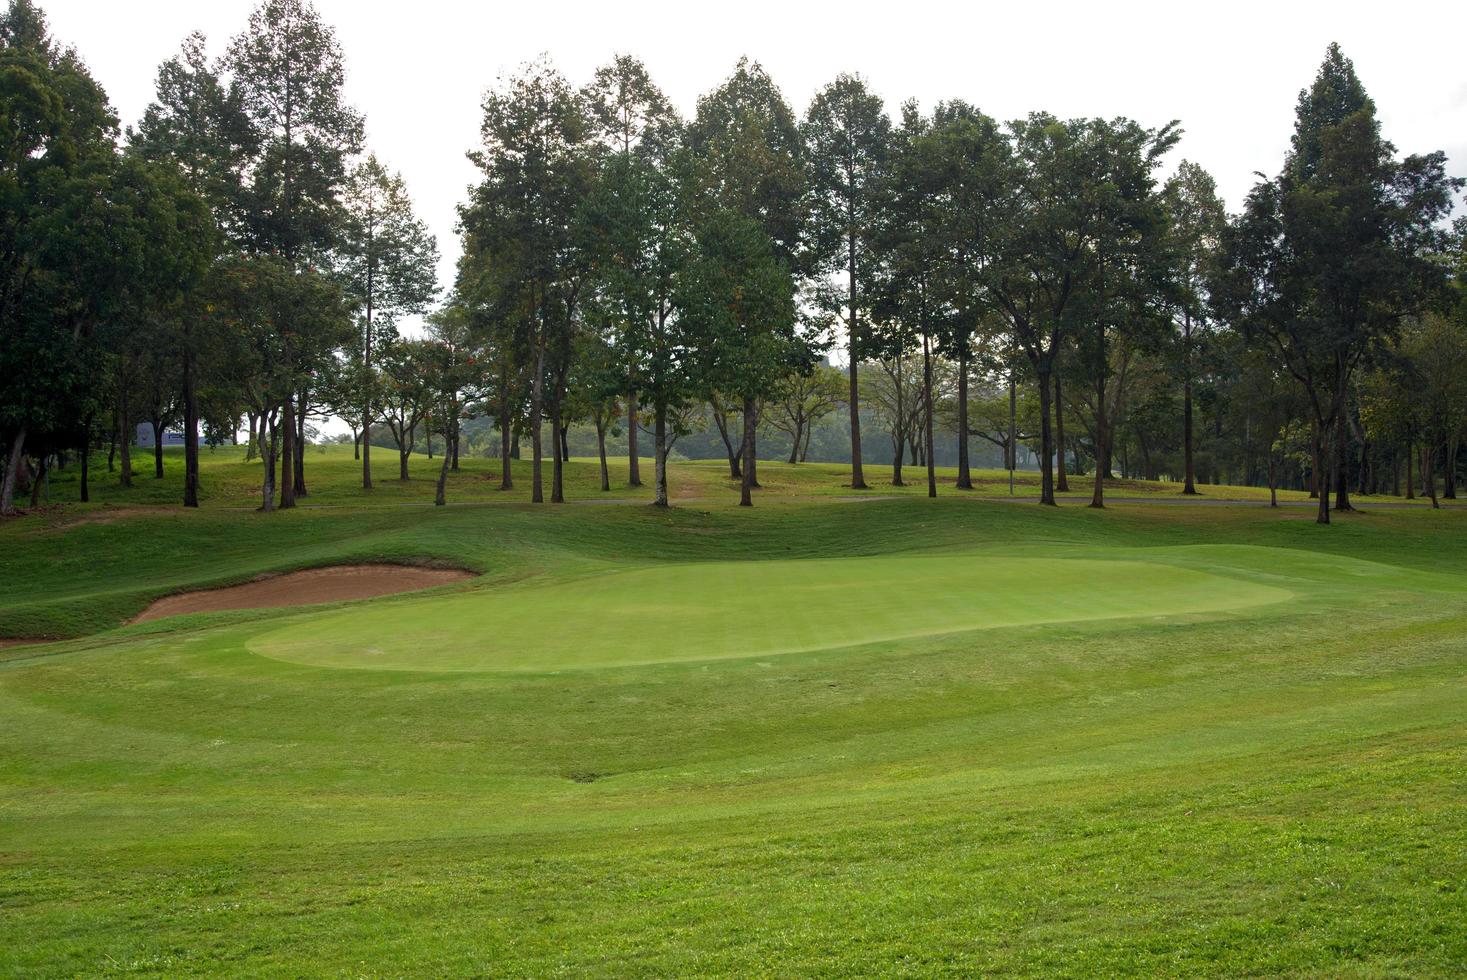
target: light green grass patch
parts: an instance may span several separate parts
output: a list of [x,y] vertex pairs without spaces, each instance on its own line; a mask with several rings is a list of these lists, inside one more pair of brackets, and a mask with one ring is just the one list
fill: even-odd
[[959,555],[674,564],[600,573],[584,580],[531,582],[520,588],[476,591],[318,616],[266,632],[249,643],[249,649],[264,656],[314,666],[409,670],[543,670],[771,656],[988,628],[1145,616],[1211,613],[1285,601],[1293,594],[1285,589],[1179,567],[1143,561],[989,556],[972,553]]

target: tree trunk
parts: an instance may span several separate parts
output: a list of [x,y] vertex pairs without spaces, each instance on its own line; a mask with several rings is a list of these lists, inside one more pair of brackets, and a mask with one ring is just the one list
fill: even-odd
[[1054,453],[1057,464],[1057,479],[1055,488],[1057,492],[1068,492],[1070,488],[1068,483],[1067,468],[1065,461],[1065,440],[1063,420],[1063,407],[1060,375],[1054,374],[1054,417],[1055,421],[1054,440]]
[[1183,395],[1184,453],[1184,487],[1181,493],[1188,495],[1196,495],[1193,432],[1193,403],[1191,379],[1189,374],[1184,378]]
[[610,489],[609,480],[609,474],[605,444],[606,420],[598,415],[595,421],[596,427],[601,480],[601,490],[608,493]]
[[1051,377],[1052,369],[1045,365],[1038,365],[1037,370],[1040,400],[1041,472],[1041,490],[1040,505],[1056,506],[1053,464],[1053,434],[1051,426]]
[[123,385],[119,395],[118,415],[119,443],[120,457],[119,462],[120,474],[119,481],[121,486],[128,488],[132,486],[133,473],[131,463],[131,447],[135,433],[132,429],[127,394]]
[[568,446],[568,425],[564,425],[559,427],[558,431],[559,435],[559,446],[561,457],[563,462],[570,462],[570,456]]
[[509,416],[508,402],[506,398],[500,404],[499,424],[501,445],[501,491],[507,491],[513,488],[511,446],[512,439],[511,432],[512,427]]
[[1267,473],[1268,485],[1270,492],[1270,508],[1278,508],[1277,490],[1276,467],[1271,450],[1270,452],[1267,465],[1268,467]]
[[1329,476],[1331,469],[1329,464],[1330,450],[1328,443],[1332,434],[1321,422],[1314,426],[1314,454],[1317,461],[1317,495],[1318,504],[1316,522],[1320,524],[1330,524]]
[[555,404],[552,409],[552,476],[551,503],[564,503],[564,459],[562,442],[563,434],[561,423],[561,408],[563,400],[563,393],[557,391]]
[[861,354],[859,321],[857,309],[856,236],[852,227],[847,237],[848,255],[848,292],[849,308],[848,325],[849,367],[849,415],[851,439],[852,476],[851,489],[868,489],[864,477],[861,441],[859,405],[858,367]]
[[164,478],[163,424],[162,420],[155,417],[149,420],[154,436],[154,447],[155,479],[160,480]]
[[1332,479],[1335,489],[1335,497],[1334,510],[1339,511],[1349,511],[1353,510],[1349,497],[1348,475],[1346,471],[1348,455],[1348,419],[1343,396],[1339,401],[1334,424],[1335,445],[1333,455]]
[[[184,449],[185,465],[183,505],[187,508],[197,508],[199,504],[199,425],[197,389],[195,376],[194,353],[186,349],[183,366]],[[90,435],[90,420],[87,427]]]
[[925,416],[924,429],[924,443],[923,447],[927,475],[928,497],[934,499],[937,495],[937,488],[935,476],[932,366],[931,360],[929,336],[924,331],[923,338],[924,376],[923,383],[924,412]]
[[1430,440],[1423,441],[1421,471],[1425,490],[1430,500],[1433,509],[1439,509],[1440,505],[1437,494],[1434,466],[1435,451]]
[[543,457],[542,432],[542,419],[544,362],[543,339],[538,346],[535,367],[535,373],[531,388],[531,399],[529,424],[532,444],[532,503],[544,503],[543,480],[541,469]]
[[14,499],[18,470],[23,453],[26,437],[26,429],[22,426],[13,437],[9,451],[6,458],[3,476],[0,476],[0,515],[10,515],[15,513]]
[[714,401],[710,404],[716,427],[725,446],[728,459],[731,479],[742,479],[742,469],[740,464],[741,448],[736,451],[728,430],[727,418],[718,402]]
[[294,508],[295,504],[295,481],[294,476],[296,421],[293,395],[287,395],[283,403],[280,429],[283,434],[280,452],[280,509]]
[[455,416],[451,426],[451,470],[455,472],[460,471],[461,426],[461,420]]
[[[669,506],[666,467],[668,451],[667,441],[666,406],[662,404],[654,405],[655,417],[654,425],[655,433],[655,490],[654,505],[665,508]],[[743,492],[747,495],[747,487]]]
[[968,395],[969,352],[966,335],[962,340],[959,351],[957,389],[958,467],[956,485],[958,489],[972,490],[972,483],[970,465],[968,413],[967,407]]
[[1455,464],[1457,453],[1457,447],[1453,440],[1448,440],[1444,448],[1443,489],[1443,499],[1456,500]]
[[267,420],[262,416],[259,423],[258,441],[262,464],[262,504],[259,509],[263,512],[272,512],[275,508],[274,498],[276,479],[276,449],[273,424],[267,434]]
[[308,405],[306,393],[301,391],[299,399],[299,408],[296,418],[295,467],[293,475],[293,485],[296,498],[308,496],[304,473],[305,451],[307,443],[305,429]]
[[1414,500],[1416,496],[1415,491],[1415,481],[1413,469],[1414,463],[1414,440],[1408,438],[1405,451],[1406,465],[1406,477],[1405,500]]
[[756,485],[754,479],[755,472],[754,465],[755,441],[754,430],[757,423],[755,400],[746,396],[743,400],[743,431],[742,452],[743,453],[740,506],[752,506],[751,490]]
[[436,486],[434,506],[444,506],[446,502],[446,483],[451,463],[452,454],[445,445],[445,450],[443,454]]
[[744,413],[745,421],[744,429],[747,446],[742,465],[745,480],[751,488],[761,488],[757,474],[757,427],[759,419],[759,408],[757,400],[746,400]]
[[80,461],[81,465],[79,484],[79,500],[83,503],[89,502],[89,465],[91,444],[90,443],[94,419],[93,415],[88,414],[84,426]]
[[640,476],[638,441],[638,397],[636,391],[631,391],[627,397],[628,441],[628,465],[629,469],[628,486],[637,487],[643,485]]

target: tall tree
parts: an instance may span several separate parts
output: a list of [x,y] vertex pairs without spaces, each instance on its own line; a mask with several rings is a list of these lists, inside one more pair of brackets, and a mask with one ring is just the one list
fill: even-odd
[[809,240],[816,273],[821,283],[814,296],[830,315],[843,318],[848,341],[849,406],[852,489],[866,489],[861,449],[859,367],[862,357],[863,316],[868,316],[871,303],[867,293],[873,241],[882,209],[882,187],[890,154],[891,124],[882,101],[858,75],[841,74],[817,94],[807,112],[802,128],[810,194]]
[[1374,104],[1338,46],[1332,44],[1312,86],[1300,92],[1292,148],[1278,178],[1255,185],[1237,222],[1228,228],[1223,241],[1224,260],[1215,287],[1221,306],[1260,344],[1271,350],[1304,390],[1313,417],[1319,486],[1318,523],[1329,524],[1331,484],[1338,490],[1337,507],[1350,507],[1341,472],[1346,402],[1352,377],[1363,356],[1396,328],[1401,318],[1418,310],[1442,281],[1443,267],[1433,259],[1447,247],[1446,231],[1440,226],[1462,181],[1446,177],[1442,152],[1396,160],[1394,147],[1381,137]]
[[[415,212],[401,174],[388,172],[372,154],[350,173],[345,195],[346,217],[338,251],[340,270],[360,310],[360,360],[362,371],[370,376],[374,348],[396,336],[397,323],[402,317],[424,314],[437,294],[436,268],[439,254],[436,240]],[[371,385],[361,390],[369,399],[355,408],[361,420],[362,444],[362,488],[371,490],[370,431],[373,409],[370,399]]]
[[1174,176],[1167,181],[1163,193],[1170,217],[1170,252],[1173,257],[1176,289],[1177,353],[1183,391],[1183,494],[1196,495],[1193,386],[1196,369],[1196,348],[1208,325],[1208,312],[1206,283],[1226,220],[1226,213],[1212,176],[1199,165],[1183,159]]
[[[682,125],[670,102],[652,80],[643,63],[630,55],[618,55],[608,64],[597,69],[593,79],[582,91],[593,131],[612,156],[607,179],[614,185],[627,181],[654,180],[667,173],[671,156],[682,140]],[[641,390],[639,370],[642,352],[633,342],[639,335],[634,329],[622,334],[619,346],[627,358],[625,382],[628,456],[628,485],[642,486],[638,443]],[[637,215],[623,215],[640,228]]]
[[677,303],[684,326],[696,339],[702,362],[700,373],[708,388],[737,395],[743,407],[741,506],[752,506],[755,443],[754,430],[758,423],[758,400],[782,377],[810,361],[810,349],[797,337],[793,282],[783,263],[776,256],[773,244],[759,225],[744,215],[724,210],[707,217],[698,230],[695,258],[678,284]]
[[[230,43],[225,62],[249,127],[248,145],[255,151],[246,163],[241,236],[244,245],[258,252],[279,254],[285,261],[304,270],[327,263],[342,225],[341,193],[347,180],[349,159],[361,147],[363,119],[341,96],[345,75],[343,55],[333,32],[308,0],[264,0],[252,13],[247,28]],[[296,363],[297,344],[285,344],[281,350],[288,359],[281,369],[294,380],[293,395],[282,403],[281,508],[292,507],[305,482],[299,478],[298,409],[305,399],[310,377],[306,364]],[[294,331],[298,339],[318,335],[314,330]],[[299,351],[311,360],[325,352]]]
[[1009,332],[1030,362],[1039,398],[1041,505],[1055,506],[1053,410],[1053,383],[1058,355],[1077,327],[1069,309],[1083,283],[1097,231],[1086,188],[1093,175],[1088,149],[1090,124],[1084,120],[1061,121],[1051,115],[1038,113],[1010,124],[1015,164],[1003,196],[996,205],[994,251],[988,278],[989,293]]
[[[0,476],[0,515],[13,512],[15,487],[28,439],[75,429],[85,411],[100,360],[91,336],[109,298],[101,283],[75,279],[77,263],[105,272],[107,243],[95,235],[96,223],[73,228],[70,215],[85,212],[87,197],[105,189],[115,162],[116,120],[103,92],[75,53],[54,43],[41,12],[27,0],[13,0],[0,19],[0,97],[5,125],[0,126],[0,351],[0,432],[5,439]],[[92,216],[99,219],[106,209],[98,207]]]
[[[460,217],[469,238],[466,246],[497,257],[488,270],[498,280],[494,292],[502,312],[522,319],[531,359],[529,426],[533,446],[532,502],[543,502],[541,426],[546,407],[546,379],[551,378],[549,405],[556,430],[584,269],[574,260],[574,217],[593,177],[589,130],[582,101],[553,66],[542,62],[532,63],[484,97],[481,133],[484,148],[469,155],[485,175]],[[555,453],[552,501],[561,500],[561,458]]]
[[942,254],[937,287],[951,313],[943,337],[943,352],[957,361],[956,425],[958,434],[957,485],[962,490],[972,488],[969,446],[968,393],[975,341],[992,321],[986,275],[994,253],[997,220],[1012,168],[1009,144],[995,121],[966,103],[956,101],[940,104],[934,109],[932,130],[925,139],[931,146],[928,157],[936,172],[933,179],[938,212],[932,233],[936,236]]
[[[217,69],[208,63],[205,38],[196,32],[185,39],[179,54],[164,62],[158,72],[154,100],[129,138],[132,149],[148,160],[177,166],[188,186],[207,203],[219,228],[238,233],[241,214],[242,167],[251,154],[251,134],[236,90],[227,87]],[[204,296],[197,292],[174,322],[173,336],[166,343],[180,361],[185,458],[184,507],[197,507],[199,487],[199,388],[217,383],[217,377],[200,377],[217,373],[218,359],[206,356],[219,340],[201,332],[216,320],[201,314]]]
[[[810,254],[804,247],[806,185],[802,143],[795,117],[777,86],[760,65],[741,58],[725,83],[699,100],[695,117],[688,127],[687,139],[695,164],[689,174],[696,218],[706,229],[721,229],[717,237],[722,245],[743,240],[734,250],[751,259],[752,253],[747,228],[730,238],[722,235],[734,226],[729,217],[736,214],[762,231],[775,261],[791,276],[804,272]],[[757,390],[744,399],[741,479],[746,488],[757,487]],[[769,336],[783,336],[789,325],[778,322],[765,325],[762,331]],[[747,312],[762,304],[743,304]]]

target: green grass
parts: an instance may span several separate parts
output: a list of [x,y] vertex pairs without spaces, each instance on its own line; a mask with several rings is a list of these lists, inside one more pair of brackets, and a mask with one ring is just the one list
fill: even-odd
[[[1104,511],[999,504],[956,493],[847,504],[837,468],[760,466],[766,488],[753,511],[737,509],[725,474],[705,463],[675,468],[693,489],[670,513],[639,506],[530,507],[468,470],[449,491],[462,505],[432,509],[427,477],[362,496],[339,452],[319,460],[308,508],[264,516],[224,490],[229,460],[206,465],[207,505],[196,514],[162,506],[177,484],[99,491],[105,502],[0,524],[0,634],[79,637],[0,654],[0,974],[933,974],[1454,976],[1467,966],[1467,537],[1458,511],[1375,510],[1316,527],[1305,510],[1127,505]],[[290,568],[364,560],[437,561],[482,573],[465,588],[334,607],[223,613],[119,626],[157,594]],[[594,466],[570,464],[572,496],[595,496]]]

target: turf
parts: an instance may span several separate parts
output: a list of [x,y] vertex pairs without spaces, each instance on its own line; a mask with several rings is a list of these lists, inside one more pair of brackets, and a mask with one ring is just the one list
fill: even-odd
[[481,590],[317,617],[261,634],[248,643],[250,652],[306,665],[397,670],[547,670],[770,656],[1009,626],[1228,610],[1288,600],[1288,590],[1154,562],[997,557],[975,554],[825,560],[716,562],[602,571],[568,581]]
[[[350,489],[348,460],[335,483],[322,463],[308,510],[257,516],[245,500],[214,496],[202,512],[65,510],[0,524],[0,633],[80,638],[0,653],[0,974],[877,974],[1453,976],[1467,969],[1467,541],[1460,511],[1377,510],[1319,529],[1302,513],[1247,507],[1038,508],[947,494],[850,504],[773,464],[755,509],[737,510],[722,485],[666,514],[642,506],[533,508],[490,493],[455,508],[410,506],[432,492],[425,480],[368,500]],[[155,594],[294,566],[379,559],[437,561],[483,573],[469,588],[327,608],[224,613],[118,626]],[[572,485],[594,493],[594,469],[573,462]]]

